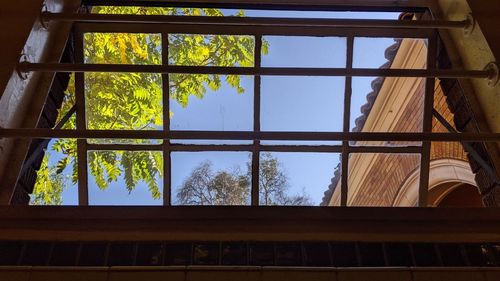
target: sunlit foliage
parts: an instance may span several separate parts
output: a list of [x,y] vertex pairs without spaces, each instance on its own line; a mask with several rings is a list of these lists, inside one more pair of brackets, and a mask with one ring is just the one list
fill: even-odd
[[[245,90],[241,85],[239,76],[226,76],[223,82],[220,75],[200,75],[172,74],[168,75],[168,82],[159,74],[115,73],[85,73],[86,125],[88,129],[123,130],[157,130],[163,127],[163,104],[169,102],[162,99],[163,83],[168,83],[169,97],[184,107],[188,106],[189,97],[193,96],[202,99],[209,89],[216,92],[224,83],[236,89],[238,93],[244,94]],[[248,67],[254,65],[254,39],[250,36],[239,36],[171,34],[168,39],[168,63],[172,65],[207,65]],[[163,161],[157,152],[132,153],[113,151],[90,152],[88,156],[89,170],[99,188],[106,189],[110,183],[123,179],[125,186],[130,193],[139,182],[146,182],[153,198],[160,199],[161,195],[157,182],[163,173]],[[162,39],[160,34],[132,33],[85,33],[84,38],[84,63],[109,64],[142,64],[153,65],[162,64]],[[50,148],[62,158],[54,165],[50,164],[46,154],[34,191],[32,203],[41,204],[61,204],[61,190],[70,183],[62,180],[62,175],[69,175],[74,185],[78,180],[76,165],[76,140],[57,139]],[[119,14],[205,16],[224,16],[221,11],[214,9],[182,8],[150,8],[110,6],[110,7],[93,7],[92,13]],[[60,119],[75,103],[74,80],[72,78],[59,114]],[[103,140],[88,140],[100,143],[155,144],[153,140]],[[77,125],[73,116],[62,128],[67,129],[75,129]],[[262,52],[266,55],[268,48],[268,43],[263,41]],[[168,112],[169,118],[175,118],[175,112]],[[244,12],[240,11],[232,16],[244,16]]]

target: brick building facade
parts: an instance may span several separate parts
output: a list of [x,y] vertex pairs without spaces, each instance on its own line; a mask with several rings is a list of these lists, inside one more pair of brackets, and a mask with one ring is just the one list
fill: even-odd
[[[365,154],[351,154],[349,160],[348,191],[348,206],[413,206],[417,205],[420,158],[419,154],[397,154],[367,153]],[[371,132],[422,132],[425,86],[425,79],[413,78],[377,78],[372,83],[372,92],[367,95],[367,103],[361,107],[362,116],[357,118],[354,131]],[[470,198],[471,202],[465,204],[473,206],[482,206],[477,187],[483,190],[488,183],[476,182],[478,177],[484,177],[481,166],[468,156],[461,143],[455,142],[433,142],[431,146],[431,161],[429,189],[429,205],[437,205],[454,191],[459,192]],[[467,107],[466,100],[461,88],[444,88],[450,80],[437,81],[434,93],[434,109],[455,130],[461,131],[465,129],[455,123],[473,122],[472,118],[463,117],[471,110]],[[394,45],[389,47],[386,52],[387,63],[382,68],[424,69],[427,52],[426,44],[421,40],[396,40]],[[340,205],[340,172],[338,167],[331,184],[325,194],[323,205]],[[419,143],[403,142],[380,143],[372,142],[359,142],[355,144],[389,146],[412,145],[420,145]],[[434,116],[432,123],[432,132],[446,132],[450,131]],[[440,64],[446,61],[446,54],[441,54]],[[486,160],[489,156],[483,148],[482,155]],[[475,180],[474,173],[481,173]],[[487,204],[487,198],[483,195],[483,201]],[[459,113],[454,115],[451,109]],[[471,166],[468,159],[474,162]]]

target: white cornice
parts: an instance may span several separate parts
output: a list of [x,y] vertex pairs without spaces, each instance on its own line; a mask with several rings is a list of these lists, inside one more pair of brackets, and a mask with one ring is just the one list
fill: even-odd
[[[386,78],[376,98],[362,130],[364,132],[391,132],[399,121],[407,108],[412,97],[417,93],[422,80],[421,78]],[[349,161],[349,177],[348,182],[349,188],[347,205],[351,205],[354,200],[359,193],[368,175],[373,167],[378,154],[351,154]],[[424,40],[407,39],[403,39],[391,66],[394,69],[424,69],[426,61],[426,46]],[[338,205],[340,200],[340,180],[337,185],[330,201],[330,205]],[[356,142],[360,145],[382,145],[382,142]]]

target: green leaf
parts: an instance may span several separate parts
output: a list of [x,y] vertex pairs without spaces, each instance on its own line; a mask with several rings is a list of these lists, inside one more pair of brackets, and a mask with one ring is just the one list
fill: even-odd
[[57,174],[61,174],[67,166],[69,164],[70,158],[68,157],[66,157],[57,162],[56,168],[57,166],[56,172]]
[[[188,107],[191,96],[203,99],[208,90],[217,91],[225,84],[235,89],[238,94],[244,94],[240,76],[228,76],[224,82],[219,75],[183,74],[168,74],[169,81],[163,81],[163,76],[159,74],[135,73],[85,73],[85,85],[87,129],[103,129],[128,130],[153,129],[163,125],[163,105],[169,102],[164,100],[162,83],[168,83],[169,98],[184,107]],[[253,66],[254,39],[250,36],[240,36],[169,34],[169,65],[184,65]],[[130,152],[109,151],[88,154],[89,172],[96,180],[98,186],[103,189],[122,178],[128,191],[132,191],[140,181],[147,184],[152,196],[158,199],[161,195],[158,180],[163,174],[163,162],[161,153],[153,152]],[[126,63],[148,65],[160,64],[162,60],[161,47],[162,39],[159,34],[133,33],[89,33],[84,34],[84,55],[85,63]],[[51,166],[47,160],[45,170],[38,172],[40,182],[38,191],[41,197],[56,203],[55,198],[47,197],[47,190],[61,190],[57,185],[67,183],[57,177],[71,179],[73,183],[78,183],[78,177],[76,140],[63,139],[54,141],[51,149],[63,155],[62,159]],[[139,7],[107,6],[92,8],[92,12],[109,14],[178,15],[192,15],[223,16],[222,10],[214,9],[182,8],[151,8]],[[58,119],[75,104],[74,78],[72,75],[60,112]],[[76,119],[73,115],[63,128],[68,129],[76,129]],[[123,140],[128,144],[152,143],[146,140]],[[264,41],[262,47],[263,54],[267,53],[268,43]],[[240,10],[235,15],[244,17],[244,12]],[[169,117],[175,116],[175,112],[169,111]],[[100,140],[111,145],[112,140]]]

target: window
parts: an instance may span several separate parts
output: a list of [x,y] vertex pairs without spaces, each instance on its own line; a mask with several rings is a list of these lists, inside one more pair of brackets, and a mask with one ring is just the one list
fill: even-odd
[[[387,155],[391,157],[411,159],[421,171],[419,189],[422,202],[425,198],[428,179],[430,144],[406,133],[431,132],[431,115],[435,78],[428,78],[425,70],[434,69],[437,40],[435,31],[431,29],[394,28],[348,27],[329,28],[328,18],[336,13],[324,13],[317,17],[325,20],[300,19],[307,12],[248,11],[249,16],[273,17],[272,19],[244,17],[242,12],[194,8],[181,10],[166,8],[160,11],[171,24],[158,24],[159,17],[139,22],[127,23],[109,15],[109,22],[77,22],[75,28],[76,76],[75,74],[76,129],[88,138],[78,140],[75,154],[80,204],[217,205],[320,205],[324,191],[337,194],[339,205],[347,205],[350,179],[349,166],[361,155]],[[396,107],[409,104],[404,95],[383,97],[385,107],[362,102],[372,83],[379,83],[403,93],[413,87],[423,89],[415,95],[420,113],[412,127],[375,124],[364,115],[377,110],[389,121],[394,115],[404,119]],[[387,51],[392,47],[397,50],[404,48],[418,52],[420,59],[412,61],[401,58],[387,58]],[[349,19],[374,17],[397,20],[397,13],[350,14],[341,14]],[[133,197],[106,196],[117,182]],[[106,14],[119,14],[117,7],[96,7],[94,11]],[[219,16],[238,15],[224,19],[187,16]],[[297,19],[279,19],[283,15],[291,15]],[[137,199],[149,192],[153,198]],[[122,8],[132,14],[136,8]],[[155,9],[141,11],[153,15]],[[380,136],[371,132],[393,133]]]

